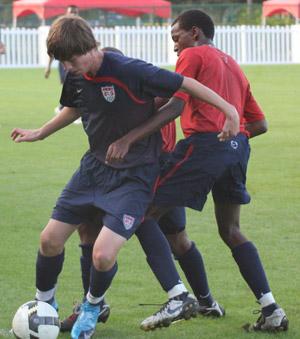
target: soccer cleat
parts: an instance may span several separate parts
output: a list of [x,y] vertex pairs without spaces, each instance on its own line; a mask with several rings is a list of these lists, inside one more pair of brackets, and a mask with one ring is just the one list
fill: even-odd
[[[61,325],[60,330],[62,332],[69,332],[71,331],[73,326],[77,319],[80,312],[81,303],[76,303],[73,309],[73,313],[68,317],[61,322]],[[104,299],[100,302],[100,313],[98,318],[98,322],[100,322],[104,323],[108,320],[110,313],[110,308],[108,304],[107,305]]]
[[81,305],[80,310],[80,312],[78,317],[72,328],[71,334],[71,338],[74,339],[88,339],[92,338],[92,337],[95,332],[97,321],[100,314],[100,306],[99,304],[95,305],[92,304],[87,301],[86,301]]
[[155,313],[151,316],[147,318],[141,323],[140,328],[146,331],[153,330],[160,327],[167,327],[173,322],[183,319],[187,320],[192,317],[196,317],[198,312],[198,304],[197,299],[186,291],[178,296],[170,299],[163,306],[159,311]]
[[222,317],[225,316],[225,309],[220,305],[219,305],[217,301],[214,301],[212,305],[210,306],[199,305],[201,304],[199,302],[198,313],[204,316],[218,317]]
[[251,324],[245,324],[243,327],[247,332],[256,331],[272,332],[283,331],[287,331],[288,329],[288,320],[286,315],[283,309],[281,308],[276,308],[270,316],[264,316],[262,313],[256,322],[257,323]]

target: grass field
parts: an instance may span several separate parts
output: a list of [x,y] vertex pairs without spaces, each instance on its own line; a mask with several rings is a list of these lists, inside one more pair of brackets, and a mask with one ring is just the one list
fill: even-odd
[[[7,337],[12,317],[18,306],[34,297],[35,260],[40,232],[47,221],[58,194],[78,164],[81,156],[87,147],[86,138],[79,125],[73,125],[44,141],[31,144],[13,144],[9,136],[13,127],[35,128],[53,116],[53,109],[56,105],[60,90],[56,73],[46,82],[41,69],[29,70],[0,70],[0,240],[0,337]],[[251,141],[252,153],[248,175],[248,189],[252,196],[252,203],[242,209],[242,228],[259,249],[275,297],[286,311],[290,320],[289,332],[276,335],[276,338],[300,338],[300,293],[300,155],[299,151],[300,105],[300,65],[290,66],[261,66],[244,68],[252,84],[253,91],[265,112],[269,123],[269,133]],[[202,212],[188,211],[188,228],[191,238],[195,240],[205,257],[211,289],[216,299],[226,307],[227,317],[218,320],[199,317],[188,322],[181,322],[166,329],[144,334],[139,328],[139,322],[158,309],[154,306],[140,307],[139,303],[162,303],[167,299],[145,264],[144,256],[135,238],[126,245],[119,256],[119,271],[106,297],[111,305],[112,313],[108,323],[98,327],[95,338],[223,338],[233,339],[248,338],[272,338],[267,334],[245,334],[241,328],[244,323],[255,320],[257,316],[251,312],[259,307],[242,279],[229,251],[218,237],[213,214],[211,198]],[[57,294],[61,317],[67,316],[74,300],[81,299],[78,238],[76,233],[67,244],[65,266],[61,275]],[[60,337],[67,338],[67,334]]]

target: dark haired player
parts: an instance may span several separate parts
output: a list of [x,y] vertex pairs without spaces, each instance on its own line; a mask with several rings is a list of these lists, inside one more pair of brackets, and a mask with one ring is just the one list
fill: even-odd
[[[178,73],[196,79],[215,91],[238,109],[240,116],[240,134],[226,143],[218,143],[217,136],[223,123],[223,117],[216,108],[194,99],[184,92],[179,92],[174,96],[185,101],[185,108],[181,118],[181,125],[186,139],[179,142],[167,165],[162,171],[154,201],[157,206],[187,206],[201,211],[205,203],[207,195],[211,189],[215,206],[215,213],[220,236],[230,249],[243,277],[262,307],[262,314],[254,325],[245,325],[246,330],[266,331],[287,330],[288,321],[284,311],[276,303],[271,291],[256,248],[240,231],[240,205],[250,203],[250,198],[245,186],[247,165],[250,152],[248,138],[264,133],[267,127],[264,115],[252,95],[249,83],[239,66],[230,56],[219,50],[213,45],[214,23],[208,15],[198,10],[192,10],[182,13],[173,23],[171,32],[174,43],[174,49],[179,55],[176,67]],[[181,253],[183,260],[182,268],[194,281],[193,291],[198,299],[197,287],[202,281],[194,274],[205,268],[195,245],[189,239],[185,230],[179,232],[169,239],[172,248]],[[121,147],[118,141],[110,146],[107,161],[112,162],[116,159],[120,162],[127,142],[131,145],[142,136],[151,133],[156,127],[153,122],[133,131],[121,139]],[[210,293],[204,299],[200,298],[200,302],[210,302]]]
[[[90,27],[85,20],[77,16],[65,16],[59,18],[52,24],[47,41],[48,54],[63,62],[68,74],[63,89],[61,101],[65,108],[59,114],[40,128],[33,130],[26,130],[17,128],[12,131],[12,139],[18,142],[30,142],[43,139],[71,123],[80,116],[89,139],[89,150],[82,159],[80,167],[75,173],[63,191],[56,204],[51,218],[42,233],[36,268],[37,299],[54,303],[55,290],[58,276],[62,268],[64,257],[64,244],[80,223],[84,222],[94,208],[104,211],[103,226],[98,236],[93,249],[93,262],[89,290],[79,316],[71,332],[71,338],[90,338],[94,334],[98,317],[100,313],[100,304],[117,271],[117,256],[120,249],[138,228],[152,199],[153,189],[159,170],[158,161],[161,145],[160,133],[153,134],[134,144],[123,161],[109,165],[105,163],[108,148],[111,143],[146,121],[153,115],[154,97],[168,97],[181,88],[196,97],[218,107],[226,116],[219,136],[219,140],[227,140],[238,133],[239,119],[236,109],[215,93],[193,79],[155,67],[140,60],[132,59],[112,53],[104,53],[98,50],[96,41]],[[164,310],[173,309],[173,313],[178,315],[185,313],[188,317],[195,311],[196,301],[187,293],[183,283],[178,281],[168,293],[170,299],[164,306]],[[174,110],[172,101],[160,109],[155,116],[162,126],[175,117],[179,112]],[[166,269],[174,276],[178,275],[171,259]],[[152,240],[153,249],[155,253],[155,241]]]

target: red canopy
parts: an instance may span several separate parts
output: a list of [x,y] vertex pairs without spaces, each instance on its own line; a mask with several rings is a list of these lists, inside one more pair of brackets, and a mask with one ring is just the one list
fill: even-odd
[[85,10],[93,8],[99,8],[107,11],[111,11],[128,16],[139,16],[145,14],[152,14],[163,18],[167,18],[171,17],[171,5],[169,1],[161,0],[21,0],[13,2],[13,19],[35,13],[40,19],[45,19],[64,14],[68,5],[75,5],[81,10]]
[[263,2],[263,17],[273,16],[274,15],[282,13],[287,12],[293,15],[296,19],[300,19],[300,0],[269,0]]

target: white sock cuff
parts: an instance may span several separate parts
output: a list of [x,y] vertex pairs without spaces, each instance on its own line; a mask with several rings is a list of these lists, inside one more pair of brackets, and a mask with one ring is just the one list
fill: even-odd
[[47,291],[41,291],[37,289],[36,292],[35,298],[40,301],[44,301],[44,302],[48,301],[54,297],[55,296],[56,286],[52,289]]
[[100,297],[95,297],[92,295],[91,294],[89,291],[86,296],[87,301],[92,304],[98,304],[104,299],[104,295]]
[[187,290],[183,283],[182,282],[176,285],[170,290],[168,291],[168,295],[169,299],[172,298],[173,298],[185,292],[187,292]]
[[265,294],[259,299],[259,303],[261,304],[262,308],[265,307],[269,306],[271,304],[275,303],[275,300],[273,296],[272,292],[269,292]]

